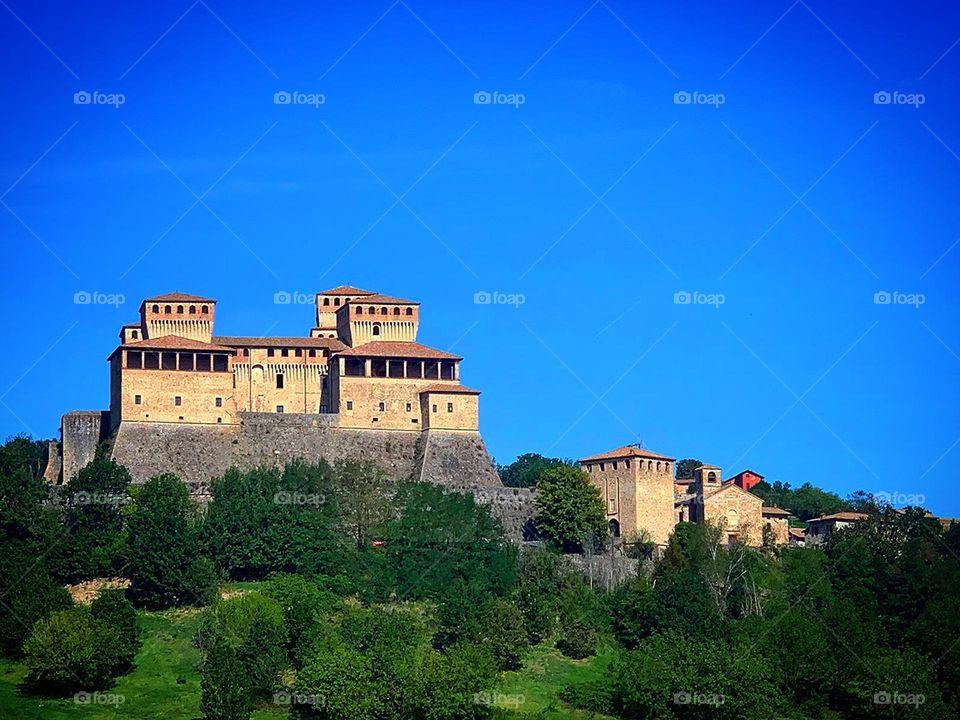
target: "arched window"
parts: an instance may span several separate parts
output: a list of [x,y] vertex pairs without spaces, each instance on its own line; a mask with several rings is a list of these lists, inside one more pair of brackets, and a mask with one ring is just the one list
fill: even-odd
[[180,315],[184,314],[184,309],[182,305],[178,305],[177,308],[177,314],[181,314]]
[[159,306],[155,304],[154,306],[153,304],[152,311],[153,313],[158,314],[160,310],[159,311]]
[[717,478],[716,473],[713,471],[709,471],[708,474],[708,482],[716,482]]
[[400,315],[401,313],[400,308],[394,308],[393,314],[396,315]]
[[731,509],[727,511],[727,528],[730,529],[739,528],[739,515],[737,509]]
[[620,526],[619,522],[615,519],[611,519],[609,522],[609,527],[611,536],[615,538],[620,536]]
[[335,298],[334,303],[335,306],[339,306],[340,304],[340,300],[339,298]]
[[207,305],[203,305],[202,307],[201,305],[201,314],[205,314],[204,315],[208,314],[209,310]]
[[363,308],[362,306],[358,306],[356,310],[356,314],[361,315],[359,314],[363,314]]
[[376,336],[380,336],[381,332],[381,329],[379,325],[374,325],[372,331],[372,335]]
[[172,314],[172,308],[170,305],[166,305],[164,309],[164,314]]
[[380,314],[383,315],[387,315],[388,313],[388,311],[386,307],[382,307],[380,311]]
[[661,462],[659,461],[657,461],[656,468],[658,471],[661,470]]
[[191,305],[190,307],[189,305],[189,314],[191,315],[195,315],[196,313],[196,307],[195,305]]
[[134,339],[138,339],[139,334],[137,330],[133,330],[131,333],[131,338]]
[[329,298],[325,298],[327,297],[323,298],[323,306],[328,306],[330,305],[330,301]]
[[653,462],[652,460],[648,460],[648,470],[652,470],[653,466]]
[[413,314],[413,309],[408,307],[405,314],[408,316],[412,316]]

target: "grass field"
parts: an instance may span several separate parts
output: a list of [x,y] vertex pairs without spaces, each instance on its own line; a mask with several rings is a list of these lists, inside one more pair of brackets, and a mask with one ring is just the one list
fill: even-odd
[[[116,686],[101,695],[124,698],[120,704],[77,703],[72,699],[53,699],[25,694],[21,686],[26,671],[21,663],[0,660],[0,719],[29,720],[196,720],[200,717],[200,680],[198,670],[200,653],[190,642],[198,623],[198,610],[186,609],[139,615],[144,641],[133,671],[119,679]],[[501,702],[496,717],[514,720],[537,717],[545,720],[601,718],[600,716],[567,708],[558,700],[558,693],[567,684],[587,681],[599,677],[610,658],[609,651],[584,661],[569,660],[553,648],[539,646],[530,650],[521,670],[504,674],[496,692]],[[252,717],[256,720],[274,720],[287,717],[287,708],[266,706],[257,710]],[[237,584],[229,588],[234,591],[252,589],[256,584]]]

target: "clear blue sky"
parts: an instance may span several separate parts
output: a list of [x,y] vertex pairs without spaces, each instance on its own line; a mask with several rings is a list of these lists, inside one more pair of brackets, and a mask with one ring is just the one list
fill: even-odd
[[[141,297],[176,290],[216,297],[219,334],[307,335],[314,319],[311,305],[274,305],[276,291],[309,293],[346,283],[422,301],[421,341],[465,355],[462,381],[483,390],[481,427],[491,452],[503,463],[528,450],[576,458],[639,440],[653,450],[720,464],[729,475],[748,467],[795,485],[808,481],[836,490],[920,494],[938,514],[960,515],[954,471],[960,460],[958,273],[960,266],[960,99],[960,12],[955,4],[791,1],[639,5],[623,2],[448,3],[423,0],[346,3],[33,3],[3,0],[0,11],[3,56],[0,161],[0,224],[5,258],[0,432],[55,436],[63,411],[108,407],[107,359],[121,323],[134,321]],[[74,304],[78,291],[123,294],[122,307]],[[521,307],[473,302],[480,290],[524,295]],[[276,92],[323,94],[324,104],[274,104]],[[923,305],[875,304],[875,292],[920,294]],[[723,305],[675,304],[677,292],[722,295]],[[475,104],[475,93],[484,92],[523,96],[523,104]],[[91,104],[75,104],[77,92],[99,93]],[[874,102],[877,92],[899,93],[887,105]],[[99,104],[120,92],[123,105]]]

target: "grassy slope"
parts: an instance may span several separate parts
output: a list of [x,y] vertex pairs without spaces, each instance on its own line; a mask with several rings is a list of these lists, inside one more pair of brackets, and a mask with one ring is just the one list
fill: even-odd
[[[199,708],[200,684],[198,671],[199,651],[190,643],[197,621],[197,611],[169,611],[162,613],[143,613],[140,619],[144,641],[133,671],[119,679],[115,687],[105,692],[124,696],[125,700],[122,705],[79,705],[71,699],[59,700],[21,695],[17,689],[24,676],[23,665],[0,660],[0,717],[22,720],[104,720],[108,719],[153,720],[193,720],[201,716]],[[286,717],[286,709],[271,709],[254,713],[256,720],[268,720]]]
[[607,664],[613,658],[609,652],[601,652],[598,656],[579,661],[566,658],[557,649],[541,645],[531,649],[524,661],[524,667],[518,671],[505,673],[496,691],[507,698],[522,696],[523,702],[514,708],[509,706],[509,700],[502,705],[509,710],[503,713],[503,717],[513,719],[536,717],[550,720],[595,718],[600,720],[606,716],[571,709],[560,702],[557,696],[560,690],[567,685],[590,681],[601,677]]

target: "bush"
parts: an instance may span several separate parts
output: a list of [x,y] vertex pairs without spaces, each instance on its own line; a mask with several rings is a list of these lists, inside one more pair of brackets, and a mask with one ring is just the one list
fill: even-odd
[[291,658],[296,658],[304,642],[316,625],[324,621],[334,608],[340,604],[340,599],[331,592],[320,590],[316,584],[298,575],[281,575],[273,578],[265,584],[261,591],[263,595],[276,601],[282,609],[288,639],[287,648]]
[[200,707],[206,720],[248,720],[255,704],[246,675],[246,669],[236,649],[224,641],[217,641],[209,648],[200,665],[201,683],[201,694]]
[[522,664],[522,657],[529,645],[521,611],[514,604],[500,600],[493,606],[486,622],[487,630],[485,639],[489,645],[498,669],[503,670],[514,670],[520,668]]
[[106,687],[112,679],[114,670],[119,665],[123,650],[118,632],[93,618],[85,607],[53,612],[48,619],[38,621],[29,638],[24,642],[25,664],[28,670],[27,683],[39,691],[50,694],[68,694],[81,690],[94,690]]
[[44,558],[36,556],[36,549],[24,542],[6,542],[0,552],[0,586],[3,590],[0,606],[0,652],[3,656],[15,658],[22,655],[23,645],[35,623],[45,618],[53,611],[70,609],[74,602],[68,591],[54,582],[48,574]]
[[139,626],[138,628],[136,610],[126,597],[124,590],[118,589],[108,589],[102,591],[93,601],[90,608],[91,617],[117,632],[119,637],[119,645],[118,664],[114,671],[118,673],[129,668],[132,664],[141,644]]
[[604,609],[594,591],[580,575],[571,579],[569,584],[560,597],[560,635],[556,645],[564,655],[576,659],[581,659],[594,655],[599,639],[599,627],[604,621]]
[[[287,640],[282,609],[276,601],[256,593],[249,593],[238,597],[217,602],[202,615],[197,635],[197,645],[209,654],[221,644],[236,655],[236,660],[242,664],[244,683],[251,698],[258,700],[269,698],[277,684],[279,672],[286,664],[286,644]],[[221,647],[215,663],[210,672],[213,676],[221,671],[223,665],[233,666],[234,662]]]

